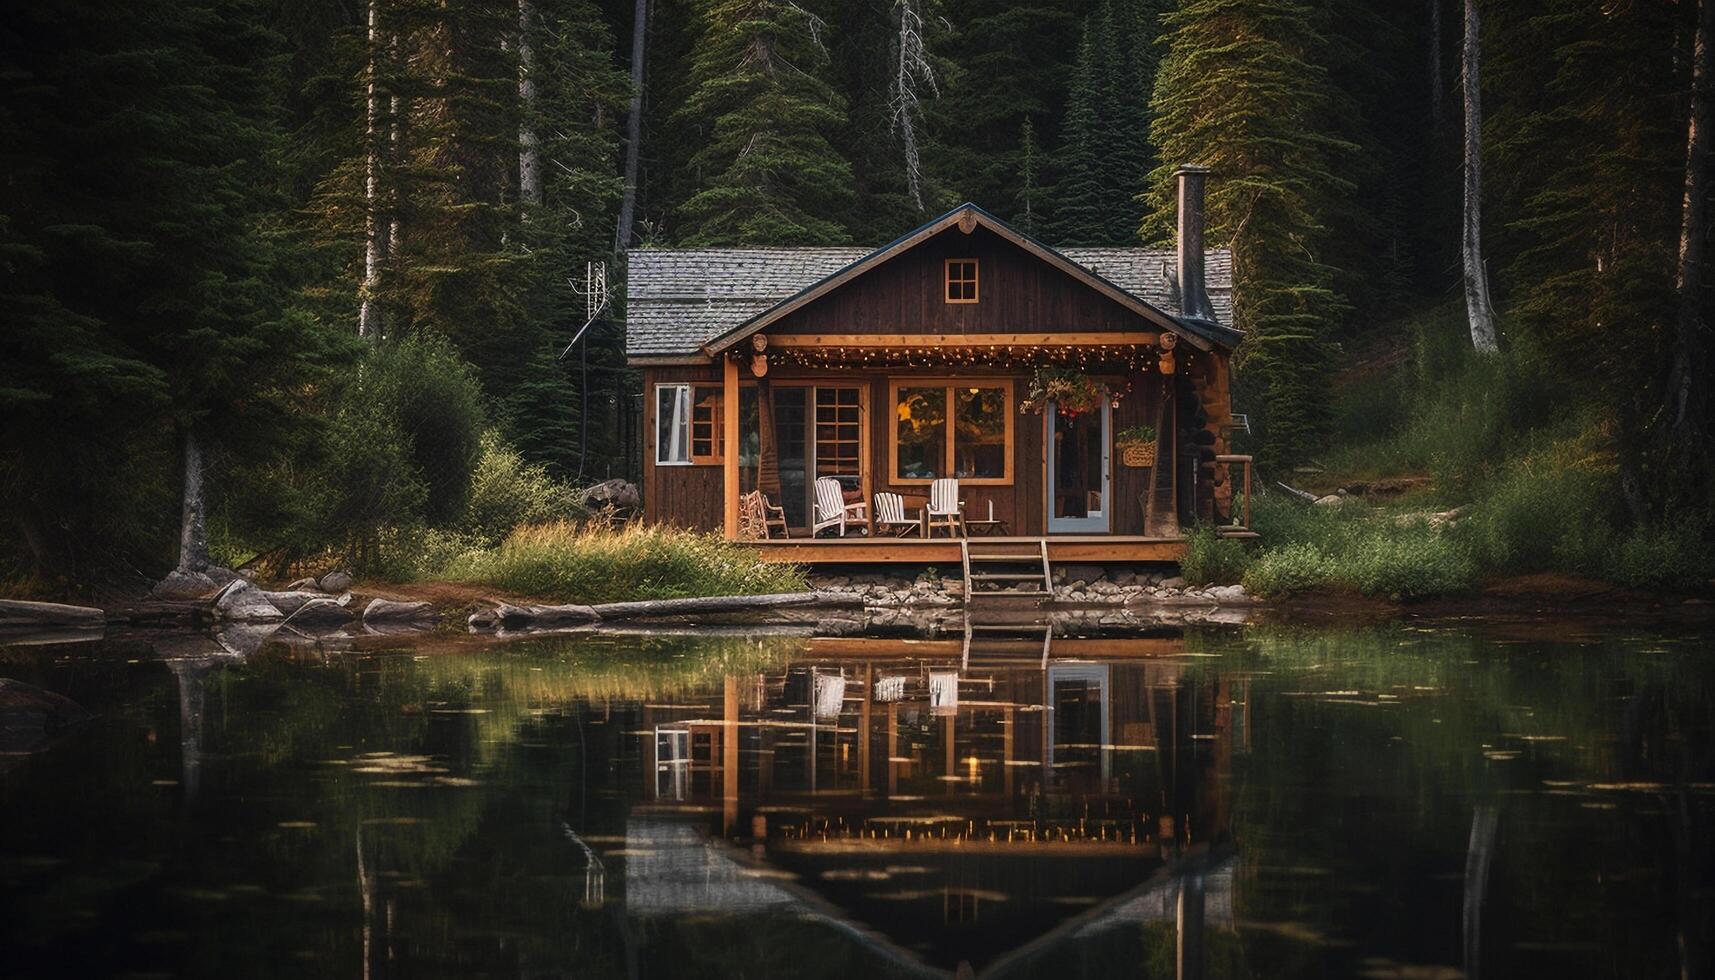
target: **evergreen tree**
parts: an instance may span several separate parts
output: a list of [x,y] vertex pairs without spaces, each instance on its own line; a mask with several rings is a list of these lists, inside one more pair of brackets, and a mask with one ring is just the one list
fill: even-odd
[[1058,179],[1055,186],[1055,243],[1063,245],[1087,245],[1106,244],[1104,205],[1108,196],[1107,180],[1110,176],[1103,153],[1105,128],[1102,110],[1109,105],[1106,70],[1111,67],[1111,20],[1105,0],[1094,20],[1087,18],[1069,95],[1058,160]]
[[1329,115],[1335,101],[1324,69],[1310,58],[1322,47],[1315,8],[1295,0],[1189,0],[1164,18],[1170,44],[1156,80],[1151,133],[1162,163],[1152,175],[1152,215],[1145,230],[1164,238],[1175,217],[1172,169],[1180,162],[1198,162],[1213,168],[1207,210],[1209,241],[1230,243],[1235,259],[1235,325],[1248,334],[1241,348],[1240,397],[1261,425],[1261,463],[1275,467],[1305,459],[1319,449],[1327,427],[1327,382],[1332,366],[1328,336],[1347,304],[1331,286],[1336,271],[1323,259],[1330,233],[1321,220],[1331,201],[1352,191],[1342,165],[1355,146],[1333,134]]
[[39,572],[92,576],[98,566],[159,570],[167,565],[183,499],[187,566],[202,564],[201,507],[190,507],[200,473],[181,470],[181,459],[230,466],[269,456],[291,437],[290,409],[329,351],[322,335],[287,306],[280,241],[267,232],[281,202],[270,194],[278,158],[276,44],[254,5],[238,0],[143,2],[120,8],[98,2],[19,9],[5,51],[5,142],[10,178],[0,193],[8,266],[0,297],[9,311],[0,384],[9,472],[6,509],[23,525],[29,561]]
[[808,7],[783,0],[711,0],[703,11],[703,32],[695,47],[691,68],[694,87],[680,114],[701,123],[702,134],[691,164],[699,170],[700,189],[679,208],[687,224],[681,238],[688,244],[801,245],[836,244],[850,239],[845,226],[833,216],[844,214],[851,197],[852,168],[830,142],[845,120],[845,101],[827,81],[826,22]]
[[1038,213],[1041,195],[1038,172],[1040,152],[1037,145],[1034,126],[1027,115],[1020,126],[1019,170],[1016,181],[1017,187],[1012,223],[1027,234],[1034,235],[1038,233]]
[[1073,61],[1079,42],[1079,14],[1086,5],[1082,0],[944,0],[942,12],[952,29],[939,51],[948,63],[939,100],[931,113],[939,119],[940,142],[930,159],[930,172],[943,176],[958,198],[999,210],[1014,198],[1020,163],[1018,138],[1022,121],[1030,119],[1038,135],[1054,134],[1065,108]]

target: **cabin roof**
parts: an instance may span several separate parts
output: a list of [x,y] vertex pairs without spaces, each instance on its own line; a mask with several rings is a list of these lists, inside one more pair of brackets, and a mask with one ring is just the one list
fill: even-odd
[[833,282],[848,279],[904,250],[966,212],[1049,260],[1063,259],[1087,275],[1094,288],[1112,290],[1176,323],[1185,332],[1228,348],[1239,338],[1231,327],[1232,265],[1229,249],[1206,251],[1206,286],[1218,323],[1179,318],[1176,288],[1170,279],[1176,262],[1173,250],[1135,247],[1051,248],[1026,236],[973,205],[964,205],[879,249],[859,247],[640,249],[629,252],[627,282],[627,354],[639,358],[703,358],[705,346],[743,331],[778,309],[807,303]]

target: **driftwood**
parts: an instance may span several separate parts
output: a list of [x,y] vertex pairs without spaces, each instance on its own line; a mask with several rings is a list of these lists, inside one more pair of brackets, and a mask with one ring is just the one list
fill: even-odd
[[1283,482],[1276,481],[1277,486],[1296,497],[1307,502],[1313,503],[1319,499],[1317,495],[1313,494],[1293,488]]
[[620,602],[591,605],[543,605],[521,606],[500,604],[491,617],[476,615],[471,618],[471,625],[479,628],[495,622],[508,628],[578,625],[601,621],[707,615],[813,605],[834,606],[862,605],[859,597],[829,592],[802,592],[767,595],[708,597]]

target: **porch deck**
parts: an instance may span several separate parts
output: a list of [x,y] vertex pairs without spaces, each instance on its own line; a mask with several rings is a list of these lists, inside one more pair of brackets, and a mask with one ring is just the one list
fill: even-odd
[[757,550],[763,560],[812,564],[878,564],[883,563],[960,564],[962,539],[986,545],[1018,544],[1033,550],[1045,540],[1050,561],[1087,563],[1178,562],[1187,551],[1187,540],[1184,536],[1166,537],[1120,535],[1054,535],[960,538],[872,538],[864,537],[749,540],[737,542]]

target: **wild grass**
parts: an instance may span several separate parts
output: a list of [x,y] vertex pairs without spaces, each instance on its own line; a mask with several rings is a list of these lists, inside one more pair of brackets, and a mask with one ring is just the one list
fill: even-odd
[[1212,528],[1203,527],[1196,530],[1190,535],[1187,551],[1180,564],[1181,576],[1192,586],[1235,584],[1241,581],[1252,560],[1251,554],[1243,542],[1234,539],[1219,537]]
[[1453,594],[1470,589],[1477,582],[1478,570],[1467,549],[1445,532],[1420,519],[1412,519],[1353,503],[1340,507],[1319,507],[1271,494],[1256,501],[1253,522],[1264,537],[1265,547],[1244,571],[1242,581],[1248,590],[1263,596],[1284,596],[1312,591],[1353,591],[1366,595],[1408,599]]
[[752,551],[712,535],[659,525],[630,524],[615,528],[600,523],[582,524],[560,522],[517,528],[495,548],[469,550],[453,558],[428,577],[492,586],[505,591],[563,602],[592,603],[614,601],[793,592],[808,588],[802,572],[796,566],[765,563]]

